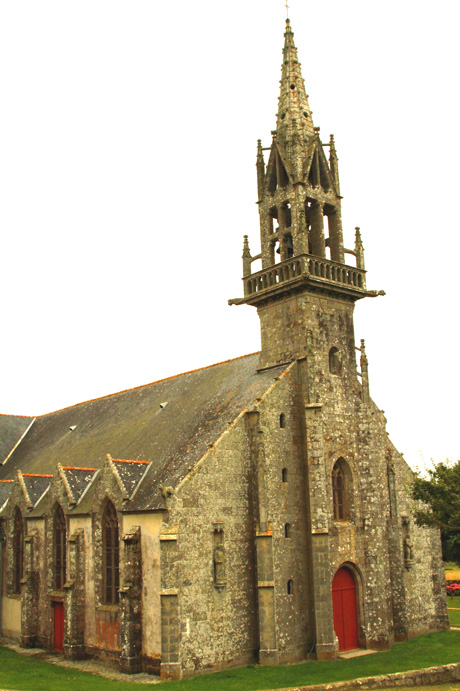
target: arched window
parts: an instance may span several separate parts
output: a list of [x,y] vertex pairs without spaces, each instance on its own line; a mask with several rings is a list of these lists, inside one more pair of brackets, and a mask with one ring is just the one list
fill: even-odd
[[342,372],[342,361],[340,351],[336,347],[332,347],[329,352],[329,372],[335,375],[340,376]]
[[104,512],[102,520],[103,565],[104,588],[103,597],[105,604],[117,604],[119,601],[119,534],[117,514],[114,505],[109,501]]
[[287,583],[287,594],[289,595],[293,595],[294,591],[294,583],[292,579],[289,579]]
[[292,524],[286,523],[284,527],[285,537],[285,538],[289,538],[292,536],[292,532],[291,525]]
[[352,475],[348,465],[343,458],[339,458],[333,467],[332,476],[333,505],[334,517],[335,520],[350,520],[352,516],[352,501],[353,497],[352,480]]
[[53,528],[53,562],[54,588],[61,591],[66,581],[66,520],[61,506],[57,505],[54,513]]
[[284,413],[281,413],[280,416],[280,428],[285,428],[286,426],[286,417]]
[[22,514],[18,507],[15,514],[13,532],[13,593],[20,594],[21,581],[23,577],[23,565],[24,543],[24,526]]
[[285,483],[287,482],[288,476],[288,472],[287,468],[283,468],[282,471],[282,482]]

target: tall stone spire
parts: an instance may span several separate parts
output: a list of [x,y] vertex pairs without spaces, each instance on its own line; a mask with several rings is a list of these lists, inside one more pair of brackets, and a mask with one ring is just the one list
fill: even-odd
[[287,19],[283,52],[282,72],[277,120],[277,140],[290,164],[291,170],[298,170],[299,163],[305,158],[307,142],[315,136],[314,126],[299,62],[293,34],[289,19]]
[[[287,363],[293,359],[308,357],[308,332],[315,328],[319,335],[323,327],[319,324],[312,328],[317,316],[330,309],[330,315],[352,310],[352,303],[364,297],[376,295],[375,291],[367,291],[362,242],[358,231],[354,250],[345,249],[343,239],[337,151],[332,135],[328,144],[323,144],[313,122],[289,19],[287,19],[284,37],[283,60],[276,130],[272,132],[271,147],[264,147],[258,139],[257,154],[257,199],[260,223],[260,253],[252,255],[245,236],[243,251],[243,271],[244,297],[232,300],[230,304],[249,304],[257,307],[261,324],[261,368]],[[346,353],[349,340],[345,327],[340,326],[343,345],[340,349],[331,339],[329,347]],[[261,269],[253,271],[253,262],[261,260]],[[321,307],[313,314],[314,309],[320,295],[322,300]],[[350,264],[345,260],[348,254],[355,257]],[[264,151],[270,151],[267,163],[264,157]],[[329,147],[329,161],[324,147]],[[324,352],[324,362],[331,354]],[[352,366],[356,368],[353,351]]]

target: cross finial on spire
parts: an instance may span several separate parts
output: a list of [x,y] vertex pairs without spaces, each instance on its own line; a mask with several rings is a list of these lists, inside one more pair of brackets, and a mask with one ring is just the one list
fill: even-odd
[[288,0],[285,0],[286,14],[287,12],[287,19],[289,19],[289,9]]

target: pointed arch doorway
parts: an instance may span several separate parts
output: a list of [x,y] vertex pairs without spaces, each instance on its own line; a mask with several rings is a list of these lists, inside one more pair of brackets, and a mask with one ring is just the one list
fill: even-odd
[[359,647],[357,610],[356,585],[353,576],[349,569],[342,567],[336,573],[333,580],[332,587],[333,618],[334,628],[339,641],[339,650],[342,651],[354,649]]

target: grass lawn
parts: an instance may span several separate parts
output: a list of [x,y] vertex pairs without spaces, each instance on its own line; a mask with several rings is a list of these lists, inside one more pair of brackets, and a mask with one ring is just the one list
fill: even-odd
[[450,609],[448,610],[450,624],[451,626],[460,627],[460,597],[454,597],[452,600],[449,595],[447,598],[447,608],[458,608],[458,612],[456,609]]
[[[425,687],[426,691],[459,691],[459,686],[457,682],[454,685],[450,684],[432,685]],[[381,689],[378,691],[395,691],[395,688],[399,691],[413,691],[415,687],[401,687],[392,687],[391,689]]]
[[205,675],[180,682],[166,682],[154,685],[135,684],[108,680],[104,678],[37,660],[32,657],[22,656],[6,648],[0,648],[0,688],[18,691],[104,691],[140,691],[145,688],[169,691],[253,691],[331,682],[458,662],[460,646],[460,631],[447,631],[424,635],[410,641],[397,644],[389,651],[353,659],[328,662],[312,662],[276,667],[262,667],[254,666]]

